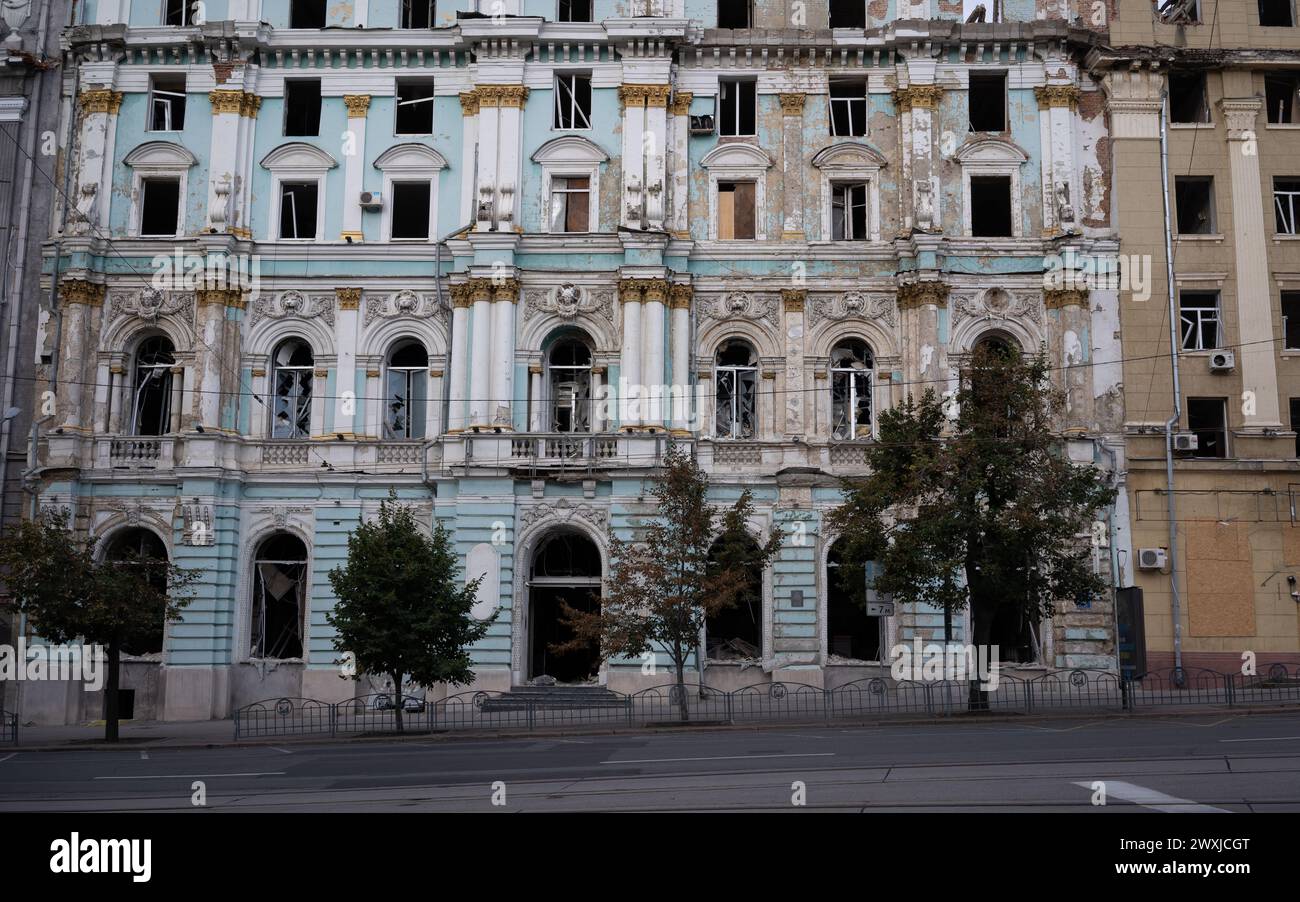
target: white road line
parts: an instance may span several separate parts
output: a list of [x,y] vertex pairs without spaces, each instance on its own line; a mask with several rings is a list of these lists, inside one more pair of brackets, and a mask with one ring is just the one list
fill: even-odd
[[147,751],[141,749],[140,756],[142,760],[148,760],[149,757]]
[[270,747],[272,750],[288,755],[292,754],[292,752],[288,750],[282,748],[276,747]]
[[0,759],[0,763],[7,761],[15,757],[19,753],[12,753]]
[[1300,741],[1300,736],[1292,736],[1290,737],[1247,738],[1235,739],[1221,739],[1220,742],[1248,742],[1271,741]]
[[279,772],[220,773],[216,774],[173,774],[126,776],[96,776],[94,780],[135,780],[158,779],[187,779],[233,777],[249,777],[260,776],[283,775],[287,772]]
[[784,758],[831,757],[836,753],[801,753],[799,754],[767,754],[707,757],[691,757],[652,759],[633,759],[605,761],[600,763],[606,765],[619,765],[649,763],[665,763],[711,761],[750,760]]
[[[1131,783],[1121,781],[1099,780],[1104,783],[1107,797],[1112,796],[1150,809],[1167,812],[1208,813],[1208,812],[1229,813],[1226,809],[1219,808],[1172,796]],[[1073,784],[1092,791],[1094,781],[1074,782]]]

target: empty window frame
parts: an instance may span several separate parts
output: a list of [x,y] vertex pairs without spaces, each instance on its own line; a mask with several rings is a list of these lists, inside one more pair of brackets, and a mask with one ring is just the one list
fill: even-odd
[[426,181],[394,182],[391,187],[392,200],[390,238],[396,240],[428,240],[430,236],[431,182]]
[[409,340],[400,343],[393,348],[387,361],[383,432],[386,440],[420,439],[424,437],[429,377],[429,363],[426,349],[419,341]]
[[1012,217],[1011,176],[971,176],[970,181],[970,216],[972,237],[1012,237],[1014,233]]
[[1284,350],[1300,350],[1300,291],[1281,291],[1280,296],[1280,303],[1284,344]]
[[590,129],[590,121],[592,100],[591,81],[590,74],[557,74],[555,82],[555,105],[553,125],[557,129]]
[[831,214],[832,240],[864,240],[868,239],[867,182],[833,182],[831,186],[832,197],[831,204]]
[[400,27],[404,29],[426,29],[434,27],[436,5],[435,0],[401,0]]
[[1158,7],[1157,14],[1161,22],[1167,24],[1200,24],[1201,20],[1199,4],[1199,0],[1155,0]]
[[1213,178],[1197,176],[1175,177],[1175,188],[1177,227],[1179,234],[1215,234],[1215,223],[1213,199]]
[[193,7],[197,5],[188,0],[163,0],[163,25],[172,26],[183,26],[196,24]]
[[988,72],[976,72],[972,71],[969,76],[968,103],[969,130],[975,132],[1000,132],[1006,130],[1006,93],[1007,75],[1006,71]]
[[1207,75],[1203,72],[1171,72],[1169,78],[1169,100],[1170,122],[1179,124],[1206,123],[1211,121],[1207,92]]
[[550,404],[550,420],[549,431],[561,433],[585,433],[591,431],[591,384],[592,356],[591,349],[583,342],[575,338],[567,338],[556,342],[549,355],[547,363]]
[[871,410],[873,357],[869,347],[861,340],[854,339],[839,343],[832,351],[830,367],[832,411],[832,437],[840,441],[871,438],[872,433]]
[[149,120],[148,131],[178,131],[183,129],[186,105],[186,80],[184,75],[152,75],[150,81],[149,110]]
[[313,180],[308,182],[281,182],[279,237],[283,239],[317,239],[317,221],[319,184]]
[[321,104],[321,83],[319,79],[289,79],[284,82],[284,136],[319,136]]
[[1272,27],[1294,27],[1294,14],[1292,0],[1258,0],[1259,21],[1261,26]]
[[747,29],[752,27],[752,10],[749,0],[719,0],[718,7],[718,28],[733,29]]
[[1188,429],[1196,434],[1198,441],[1194,456],[1206,458],[1225,458],[1227,454],[1227,401],[1222,398],[1189,398],[1187,404]]
[[1276,230],[1278,234],[1293,235],[1300,234],[1296,229],[1300,222],[1297,217],[1300,212],[1300,178],[1274,178],[1274,188],[1273,192]]
[[556,176],[551,178],[550,199],[550,231],[555,233],[566,232],[584,233],[590,231],[589,217],[591,192],[589,176]]
[[1180,291],[1179,298],[1182,349],[1186,351],[1212,350],[1220,347],[1221,330],[1220,321],[1220,301],[1218,292],[1210,291]]
[[715,437],[725,439],[751,439],[755,436],[756,413],[757,357],[752,347],[746,342],[739,340],[729,340],[718,349],[715,359]]
[[311,349],[304,341],[291,339],[279,345],[273,355],[272,383],[273,387],[272,422],[272,437],[278,439],[309,439],[311,432],[311,405],[315,363]]
[[830,0],[829,9],[829,28],[865,29],[866,25],[866,0]]
[[290,28],[320,29],[326,27],[326,0],[291,0],[290,9]]
[[720,136],[753,136],[756,132],[756,82],[752,80],[720,80],[719,85],[719,116],[718,127]]
[[756,238],[756,184],[752,182],[719,182],[717,196],[718,236],[719,240],[752,239]]
[[558,10],[557,21],[562,22],[592,22],[592,0],[558,0]]
[[144,237],[173,236],[178,235],[180,220],[180,180],[173,178],[149,177],[141,180],[141,209],[139,234]]
[[307,553],[302,541],[294,536],[282,533],[270,537],[259,545],[253,564],[250,653],[252,657],[278,659],[299,658],[303,656],[303,629],[306,607]]
[[1264,79],[1266,118],[1269,124],[1295,124],[1297,120],[1297,98],[1300,93],[1300,76],[1290,73],[1277,73],[1275,74],[1266,74]]
[[130,435],[157,436],[167,434],[170,430],[173,377],[172,369],[175,365],[174,349],[170,340],[162,336],[154,336],[144,340],[135,354],[133,372],[130,422],[128,428]]
[[865,136],[867,132],[866,85],[865,80],[853,80],[849,81],[831,81],[830,86],[830,94],[831,132],[832,136]]
[[395,129],[395,135],[418,135],[431,134],[433,129],[434,85],[432,79],[404,80],[396,82]]
[[1289,398],[1290,422],[1290,427],[1292,431],[1297,433],[1295,443],[1295,456],[1300,459],[1300,398]]

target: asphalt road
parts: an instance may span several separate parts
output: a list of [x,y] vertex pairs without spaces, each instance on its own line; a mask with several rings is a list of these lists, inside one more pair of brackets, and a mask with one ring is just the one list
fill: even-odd
[[[759,810],[922,811],[1300,811],[1300,715],[1207,716],[1192,717],[856,727],[818,727],[444,741],[361,742],[173,750],[0,751],[0,811],[726,811]],[[1097,780],[1106,783],[1106,805],[1093,805]],[[206,806],[194,805],[195,781],[203,782]]]

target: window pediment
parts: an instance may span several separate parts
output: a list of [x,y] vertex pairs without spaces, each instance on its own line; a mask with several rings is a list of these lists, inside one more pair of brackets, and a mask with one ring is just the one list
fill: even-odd
[[448,167],[447,160],[435,150],[425,145],[416,143],[405,143],[391,147],[379,156],[374,163],[375,168],[385,171],[400,172],[427,172],[431,170],[437,171]]
[[961,164],[980,164],[988,166],[1017,166],[1028,161],[1029,157],[1027,153],[1013,142],[990,139],[979,139],[968,143],[958,150],[956,157]]
[[772,166],[773,162],[769,155],[761,149],[753,145],[745,143],[731,143],[718,145],[701,159],[700,163],[705,169],[728,170],[766,170]]
[[856,170],[884,168],[887,164],[886,158],[868,144],[849,142],[840,142],[822,150],[813,157],[812,164],[816,168],[829,171],[843,169]]
[[260,165],[267,170],[300,173],[322,173],[337,166],[335,158],[326,152],[310,144],[303,142],[292,142],[275,148],[263,158]]
[[594,164],[608,161],[609,155],[595,143],[581,136],[575,135],[565,135],[548,141],[535,151],[530,159],[539,164],[572,163]]
[[123,160],[126,165],[136,168],[146,168],[152,170],[166,170],[183,171],[195,165],[197,160],[189,150],[178,144],[162,141],[152,141],[141,145],[132,150]]

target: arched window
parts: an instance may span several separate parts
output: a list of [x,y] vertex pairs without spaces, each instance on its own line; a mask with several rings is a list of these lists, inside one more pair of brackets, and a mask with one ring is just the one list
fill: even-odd
[[273,354],[273,374],[272,437],[282,439],[309,438],[311,433],[311,410],[312,384],[314,376],[314,358],[310,347],[301,339],[291,339],[282,343]]
[[266,538],[258,547],[253,565],[253,587],[250,655],[257,658],[303,658],[303,627],[306,599],[307,550],[302,541],[292,534],[280,533]]
[[[105,560],[119,562],[140,562],[143,567],[150,561],[168,561],[168,554],[163,541],[151,530],[140,528],[131,528],[120,533],[112,539],[105,552]],[[155,621],[145,628],[125,638],[121,649],[125,654],[134,655],[156,654],[163,650],[164,632],[164,611],[159,610]],[[166,591],[166,574],[160,569],[151,569],[147,580],[158,590]]]
[[389,354],[387,364],[383,433],[386,439],[419,439],[425,436],[425,418],[428,389],[428,355],[422,344],[413,339],[396,344]]
[[565,433],[583,433],[591,431],[592,400],[591,396],[592,374],[592,350],[581,340],[571,337],[559,340],[552,347],[547,360],[550,413],[549,431]]
[[850,339],[840,343],[832,349],[830,365],[832,407],[832,434],[837,441],[870,438],[872,434],[872,390],[873,356],[867,344],[859,339]]
[[170,340],[162,336],[154,336],[144,340],[135,354],[132,387],[132,404],[129,430],[132,435],[164,435],[170,431],[172,383],[172,369],[175,365],[174,348]]
[[753,348],[746,341],[733,339],[725,342],[718,349],[715,359],[715,434],[716,438],[739,439],[753,438],[755,433],[756,405],[757,356]]
[[[761,658],[763,651],[763,607],[762,596],[763,580],[761,571],[756,568],[746,568],[747,582],[738,594],[733,605],[719,610],[706,619],[705,629],[706,658],[714,660]],[[709,567],[736,565],[736,561],[760,553],[756,543],[749,535],[730,540],[725,534],[715,541],[709,552]]]

